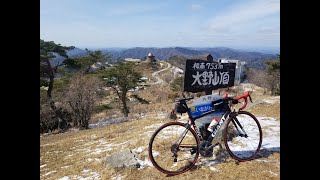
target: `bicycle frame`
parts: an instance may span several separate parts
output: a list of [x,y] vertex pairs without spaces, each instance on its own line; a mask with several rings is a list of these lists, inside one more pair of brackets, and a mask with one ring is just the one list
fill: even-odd
[[[206,141],[209,143],[213,143],[212,144],[204,149],[207,150],[219,143],[220,142],[214,141],[213,141],[220,129],[224,123],[226,119],[230,116],[232,116],[232,122],[235,126],[241,136],[247,137],[247,135],[243,128],[239,122],[236,117],[237,113],[235,110],[231,111],[231,104],[227,103],[226,105],[228,106],[225,110],[222,117],[214,128],[213,131],[209,137]],[[191,114],[190,110],[186,102],[186,101],[179,102],[187,107],[187,112],[189,120],[189,121],[190,122],[186,123],[186,130],[181,135],[178,139],[175,144],[180,145],[187,132],[187,130],[191,127],[193,128],[197,135],[200,142],[204,140],[199,129],[195,124],[195,121],[200,118],[216,112],[216,110],[212,110],[208,112],[206,112],[195,117],[192,117]],[[245,98],[245,103],[239,110],[239,111],[245,108],[247,103],[246,97],[249,96],[251,103],[252,101],[248,91],[246,94],[242,96],[236,98],[236,100],[243,98]],[[242,134],[239,130],[238,128],[239,126],[243,133]]]
[[[208,112],[206,112],[198,116],[194,117],[191,116],[191,113],[189,107],[187,112],[189,120],[189,123],[186,124],[186,131],[183,133],[182,134],[176,142],[178,143],[179,141],[183,139],[187,132],[187,129],[190,128],[191,125],[197,135],[201,142],[202,141],[204,140],[200,132],[199,128],[195,125],[195,121],[198,119],[208,115],[217,112],[214,110],[212,110]],[[215,126],[213,131],[210,136],[208,140],[210,142],[213,140],[216,135],[216,134],[223,124],[228,117],[231,113],[231,109],[229,105],[228,106],[228,107],[223,114],[222,118],[221,118],[216,126]],[[187,108],[188,107],[186,103],[185,101],[184,104]],[[181,143],[177,144],[180,145],[180,144]],[[209,147],[208,148],[209,150]]]

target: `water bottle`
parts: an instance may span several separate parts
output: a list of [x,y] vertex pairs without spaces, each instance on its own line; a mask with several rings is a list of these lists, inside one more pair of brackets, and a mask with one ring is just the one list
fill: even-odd
[[213,118],[213,119],[209,125],[207,129],[208,131],[213,132],[214,127],[217,125],[219,120],[217,119],[219,118]]

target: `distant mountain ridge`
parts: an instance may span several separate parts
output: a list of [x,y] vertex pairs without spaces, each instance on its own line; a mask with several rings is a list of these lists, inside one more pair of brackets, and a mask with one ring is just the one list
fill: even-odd
[[[100,49],[103,53],[107,53],[112,55],[110,61],[114,62],[121,59],[128,58],[138,58],[142,59],[146,57],[149,52],[153,53],[156,59],[165,60],[169,60],[171,57],[178,56],[185,58],[190,58],[210,53],[216,61],[219,58],[238,59],[247,62],[248,66],[260,69],[264,67],[264,61],[270,59],[274,59],[277,57],[276,54],[269,54],[258,52],[253,52],[233,49],[225,47],[205,48],[190,48],[178,47],[158,48],[154,48],[136,47],[134,48],[125,49],[121,50],[117,50],[110,48],[106,48]],[[81,56],[86,54],[87,51],[76,48],[68,52],[68,56]]]
[[72,57],[79,56],[83,56],[87,54],[87,52],[86,51],[79,48],[75,48],[73,49],[68,51],[67,54],[68,56]]

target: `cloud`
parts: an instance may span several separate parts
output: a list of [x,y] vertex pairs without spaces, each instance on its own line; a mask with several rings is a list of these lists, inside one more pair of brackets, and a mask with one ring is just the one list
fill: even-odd
[[201,5],[197,4],[192,4],[191,6],[191,10],[194,12],[200,11],[203,7]]
[[208,26],[212,31],[217,31],[222,28],[229,28],[234,27],[238,25],[243,25],[247,23],[253,22],[258,19],[267,17],[268,16],[276,14],[280,12],[280,1],[276,0],[258,0],[260,1],[256,1],[243,4],[239,4],[232,7],[220,14],[210,20]]
[[260,27],[257,31],[257,33],[264,33],[269,34],[280,33],[280,28],[278,27],[262,26],[264,27]]
[[159,10],[165,7],[165,5],[161,4],[154,5],[148,4],[144,4],[146,5],[127,5],[123,7],[115,7],[111,9],[110,9],[104,13],[106,17],[107,16],[125,16],[141,14],[146,13],[150,13],[154,11]]

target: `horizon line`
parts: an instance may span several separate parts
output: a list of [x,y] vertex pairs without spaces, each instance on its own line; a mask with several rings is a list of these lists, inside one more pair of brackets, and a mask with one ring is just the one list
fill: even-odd
[[242,48],[238,48],[223,46],[164,46],[160,47],[152,46],[145,46],[147,47],[142,46],[138,46],[122,47],[111,46],[109,47],[86,47],[74,46],[82,50],[86,49],[95,50],[114,49],[124,49],[143,48],[153,48],[157,49],[168,48],[192,48],[196,50],[197,49],[216,48],[224,48],[241,51],[254,52],[258,52],[268,54],[279,54],[280,52],[280,47],[261,47],[253,48],[255,47]]

